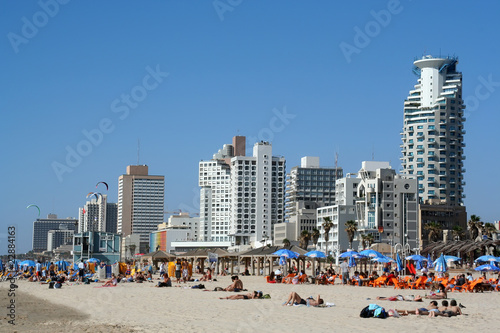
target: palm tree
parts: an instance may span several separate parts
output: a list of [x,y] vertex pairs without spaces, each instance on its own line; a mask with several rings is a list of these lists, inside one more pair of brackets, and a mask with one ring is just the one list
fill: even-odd
[[437,222],[433,221],[427,223],[424,227],[424,229],[429,231],[428,236],[429,242],[436,242],[441,238],[442,226],[442,225]]
[[318,229],[314,228],[312,231],[311,235],[312,241],[315,247],[317,246],[317,243],[319,239],[320,235],[320,231]]
[[469,235],[473,241],[474,240],[479,236],[480,231],[483,226],[480,216],[472,215],[471,214],[469,222],[468,220],[468,227]]
[[286,238],[284,240],[283,238],[282,244],[283,242],[283,247],[290,247],[290,241]]
[[365,249],[369,246],[367,246],[368,243],[367,238],[369,234],[363,233],[364,234],[360,234],[362,243],[363,249]]
[[310,233],[306,230],[303,230],[301,233],[300,240],[299,238],[300,246],[302,249],[307,250],[308,245],[311,237]]
[[372,233],[368,233],[366,236],[366,241],[368,244],[368,248],[374,243],[375,239],[374,235]]
[[462,227],[458,225],[454,225],[452,229],[453,238],[456,240],[461,240],[464,238],[465,234]]
[[496,233],[497,231],[497,230],[494,224],[490,223],[486,223],[484,224],[483,233],[486,235],[491,238],[492,238],[493,233]]
[[332,222],[330,217],[323,217],[323,222],[322,226],[324,230],[325,249],[326,254],[328,255],[328,249],[329,233],[331,229],[333,226],[333,222]]
[[345,230],[348,236],[349,244],[349,248],[352,249],[352,243],[354,239],[355,234],[357,230],[358,225],[356,224],[358,223],[353,220],[350,220],[344,223],[346,228]]

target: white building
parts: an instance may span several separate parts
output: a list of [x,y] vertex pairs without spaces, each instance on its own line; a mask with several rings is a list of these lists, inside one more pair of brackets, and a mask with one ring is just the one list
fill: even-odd
[[337,181],[336,205],[318,209],[318,221],[317,225],[322,234],[317,244],[322,250],[326,249],[323,225],[324,217],[329,216],[334,225],[330,232],[328,246],[329,250],[342,252],[348,249],[348,241],[344,223],[353,219],[358,225],[353,244],[353,249],[358,250],[362,248],[360,234],[373,234],[375,242],[381,242],[393,245],[400,244],[408,249],[418,248],[418,206],[417,181],[414,176],[398,175],[390,166],[388,162],[365,161],[355,178],[352,174]]
[[187,233],[185,238],[190,241],[194,241],[199,240],[199,225],[200,217],[192,217],[186,212],[180,212],[179,214],[171,215],[168,220],[168,225],[165,227],[182,227],[187,228]]
[[84,207],[79,207],[79,214],[78,233],[81,233],[89,231],[106,231],[107,203],[107,197],[106,193],[101,195],[92,195],[90,201],[87,201]]
[[253,156],[236,156],[231,159],[231,196],[232,200],[230,232],[233,244],[237,246],[248,245],[256,247],[264,245],[268,240],[273,238],[273,225],[284,221],[285,181],[285,157],[272,156],[272,145],[268,142],[256,142],[253,148]]
[[401,159],[402,169],[404,174],[417,176],[419,183],[418,193],[421,201],[426,202],[435,201],[450,205],[462,205],[464,196],[463,191],[464,182],[463,177],[464,172],[463,161],[465,157],[463,153],[465,132],[463,125],[465,118],[463,112],[465,108],[462,97],[462,74],[455,69],[459,59],[454,57],[440,58],[435,58],[430,55],[414,61],[414,71],[419,77],[418,82],[410,92],[404,103],[404,125],[402,133],[402,155]]

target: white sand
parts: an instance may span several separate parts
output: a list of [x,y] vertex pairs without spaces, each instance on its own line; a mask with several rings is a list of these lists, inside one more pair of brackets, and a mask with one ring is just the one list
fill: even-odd
[[[98,284],[65,286],[61,289],[48,289],[47,285],[19,281],[19,292],[46,300],[51,303],[41,302],[40,307],[57,307],[57,316],[43,316],[35,321],[29,314],[23,318],[18,318],[18,331],[54,332],[71,331],[88,326],[88,332],[161,332],[177,330],[188,332],[251,332],[255,331],[270,332],[306,332],[316,329],[323,331],[331,329],[347,332],[406,331],[423,332],[453,332],[489,330],[500,324],[497,307],[500,302],[500,292],[468,293],[450,293],[448,298],[453,298],[467,307],[463,311],[465,315],[453,318],[413,316],[386,319],[360,318],[359,314],[362,308],[371,303],[376,303],[388,309],[395,308],[413,310],[429,303],[376,301],[376,296],[423,294],[427,291],[396,290],[392,287],[380,288],[343,286],[339,285],[332,286],[269,284],[265,282],[265,277],[240,277],[249,291],[260,290],[271,295],[272,299],[252,300],[220,300],[219,297],[235,294],[227,292],[213,292],[182,288],[200,283],[193,282],[170,288],[155,288],[153,283],[122,283],[112,288],[94,288]],[[335,303],[335,307],[325,308],[282,306],[290,291],[294,291],[304,298],[320,294],[325,301]],[[219,277],[219,282],[201,282],[212,291],[216,286],[225,287],[230,284],[230,277]],[[11,327],[6,324],[6,315],[2,314],[1,332],[11,331]],[[82,314],[82,318],[75,317],[70,320],[64,319],[65,311]],[[2,295],[6,296],[8,284],[3,281],[0,286]],[[18,313],[23,307],[23,301],[18,299]],[[42,310],[29,308],[26,304],[26,310],[38,312]],[[7,301],[5,296],[2,300],[2,310]]]

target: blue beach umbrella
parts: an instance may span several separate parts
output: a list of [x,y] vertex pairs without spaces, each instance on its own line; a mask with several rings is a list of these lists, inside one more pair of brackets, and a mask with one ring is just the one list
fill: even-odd
[[91,258],[86,261],[88,263],[100,263],[100,260],[96,258]]
[[494,262],[498,262],[500,261],[498,257],[496,257],[489,255],[484,255],[479,257],[474,261],[477,262],[490,262],[490,263]]
[[310,251],[305,254],[305,256],[313,258],[325,258],[326,256],[326,254],[320,251]]
[[3,263],[1,259],[0,260],[0,271],[3,271],[4,270],[3,265]]
[[404,258],[407,260],[412,260],[417,262],[424,261],[428,261],[428,258],[425,257],[421,255],[417,254],[413,255],[411,255]]
[[19,266],[23,267],[22,266],[28,265],[26,266],[30,267],[33,267],[37,264],[32,260],[25,260],[21,262],[20,261]]
[[404,269],[402,261],[399,255],[399,253],[397,253],[396,258],[396,263],[397,265],[396,269],[399,273],[400,272]]
[[500,271],[500,268],[497,267],[491,264],[486,264],[479,266],[474,269],[477,271]]
[[454,256],[448,255],[446,255],[444,256],[447,263],[452,262],[459,261],[463,260],[461,258]]
[[427,268],[432,268],[434,267],[433,262],[431,259],[430,253],[429,252],[427,259],[428,260],[427,263]]
[[381,256],[383,257],[375,257],[371,258],[372,261],[377,262],[386,263],[390,263],[395,262],[394,259],[391,258],[386,256]]
[[352,256],[350,257],[349,258],[349,264],[348,262],[349,267],[355,267],[357,265],[355,260],[353,256]]
[[281,249],[273,253],[272,254],[277,256],[291,258],[298,258],[299,256],[300,255],[296,252],[286,249]]
[[343,253],[338,256],[340,258],[346,258],[351,257],[360,258],[364,257],[364,256],[355,251],[348,251]]
[[70,263],[66,261],[62,260],[55,262],[55,264],[58,268],[59,270],[66,271],[68,267],[68,266]]
[[368,250],[364,250],[358,253],[361,255],[371,257],[384,257],[380,252],[370,249],[366,249]]
[[438,259],[434,261],[435,271],[440,272],[446,272],[448,269],[446,260],[443,254],[441,254],[441,255]]

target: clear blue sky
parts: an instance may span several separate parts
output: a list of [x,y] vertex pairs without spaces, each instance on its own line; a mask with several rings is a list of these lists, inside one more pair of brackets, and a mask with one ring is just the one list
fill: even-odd
[[[117,202],[117,178],[126,171],[126,166],[137,162],[137,142],[140,138],[140,163],[149,165],[150,174],[164,175],[166,179],[165,209],[198,208],[197,168],[200,160],[209,158],[235,135],[272,140],[274,154],[287,157],[287,170],[299,163],[302,156],[320,156],[322,165],[333,165],[336,151],[339,155],[338,163],[346,172],[357,172],[363,160],[387,160],[399,171],[400,137],[403,121],[403,101],[418,79],[411,71],[414,58],[426,54],[459,55],[459,70],[463,72],[463,95],[467,103],[477,103],[467,110],[465,155],[466,205],[469,214],[479,215],[487,222],[500,219],[498,206],[500,182],[495,172],[499,165],[497,129],[500,118],[499,20],[500,4],[494,1],[472,3],[464,1],[359,1],[230,1],[214,1],[102,1],[98,2],[70,1],[66,4],[48,6],[46,15],[37,1],[2,1],[0,11],[0,67],[2,158],[0,169],[3,178],[0,205],[0,253],[7,253],[6,233],[8,224],[17,226],[17,252],[26,252],[32,247],[32,222],[37,216],[36,209],[26,209],[27,204],[38,204],[43,218],[50,212],[62,217],[75,217],[98,181],[108,181],[110,201]],[[84,131],[92,131],[101,127],[106,131],[101,138],[94,136],[94,144],[86,145]],[[67,164],[67,147],[84,152],[86,156]],[[273,120],[277,110],[294,116],[285,123]],[[132,92],[138,101],[128,106],[122,97]],[[341,45],[351,47],[349,56],[342,51]],[[157,82],[147,74],[158,70]],[[358,30],[368,34],[366,38],[358,37]]]

